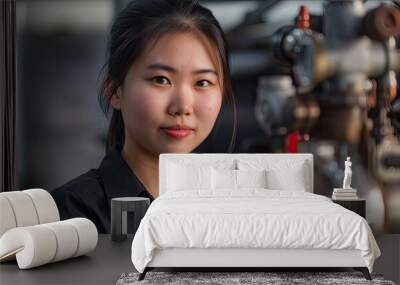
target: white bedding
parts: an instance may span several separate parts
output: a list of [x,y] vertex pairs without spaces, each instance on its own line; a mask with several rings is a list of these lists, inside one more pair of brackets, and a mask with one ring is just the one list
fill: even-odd
[[360,216],[334,203],[327,197],[306,192],[272,190],[253,188],[236,191],[200,192],[195,190],[165,193],[153,201],[141,222],[132,243],[132,261],[136,269],[141,273],[152,259],[154,250],[173,247],[184,248],[192,247],[199,248],[255,248],[358,249],[370,272],[372,271],[374,260],[380,256],[380,252],[367,221]]

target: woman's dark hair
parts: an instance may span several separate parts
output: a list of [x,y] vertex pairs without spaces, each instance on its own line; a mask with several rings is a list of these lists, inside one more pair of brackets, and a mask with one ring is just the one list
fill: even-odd
[[[233,130],[228,152],[233,151],[236,134],[237,120],[236,108],[230,74],[228,47],[223,31],[218,22],[209,9],[202,6],[196,0],[133,0],[117,15],[112,25],[107,50],[107,60],[102,69],[106,68],[102,81],[98,99],[102,110],[107,117],[109,113],[111,97],[123,83],[131,64],[140,56],[142,51],[150,45],[154,43],[165,34],[173,32],[193,32],[201,36],[210,47],[217,55],[213,60],[220,70],[219,74],[222,79],[223,101],[233,106]],[[124,142],[124,124],[121,111],[114,109],[112,115],[108,131],[106,146],[106,153],[114,144],[121,150]]]

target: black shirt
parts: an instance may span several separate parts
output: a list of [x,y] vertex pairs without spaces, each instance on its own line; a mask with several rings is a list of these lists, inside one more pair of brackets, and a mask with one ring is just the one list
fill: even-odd
[[117,197],[145,197],[150,198],[151,203],[154,199],[141,182],[132,171],[127,163],[123,158],[119,149],[114,145],[108,152],[102,161],[98,169],[91,169],[70,181],[60,187],[50,191],[57,205],[60,215],[61,220],[77,217],[84,217],[90,219],[96,226],[99,233],[110,233],[111,207],[111,199]]

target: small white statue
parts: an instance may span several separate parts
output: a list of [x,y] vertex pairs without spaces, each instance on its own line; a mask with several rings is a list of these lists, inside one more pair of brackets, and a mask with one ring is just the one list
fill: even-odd
[[344,181],[343,179],[343,189],[351,189],[351,185],[350,187],[352,175],[352,171],[351,167],[352,163],[350,160],[350,157],[347,157],[347,160],[345,162]]

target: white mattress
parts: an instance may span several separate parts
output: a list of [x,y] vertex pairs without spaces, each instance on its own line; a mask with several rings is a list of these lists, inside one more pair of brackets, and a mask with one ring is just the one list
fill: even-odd
[[141,273],[153,257],[155,249],[178,248],[226,248],[323,249],[355,249],[360,250],[363,260],[371,273],[374,261],[379,256],[380,252],[367,221],[360,216],[334,203],[326,197],[306,192],[269,190],[265,189],[242,189],[238,191],[220,190],[214,193],[199,192],[195,190],[165,193],[153,201],[141,222],[132,243],[132,261],[136,269]]

